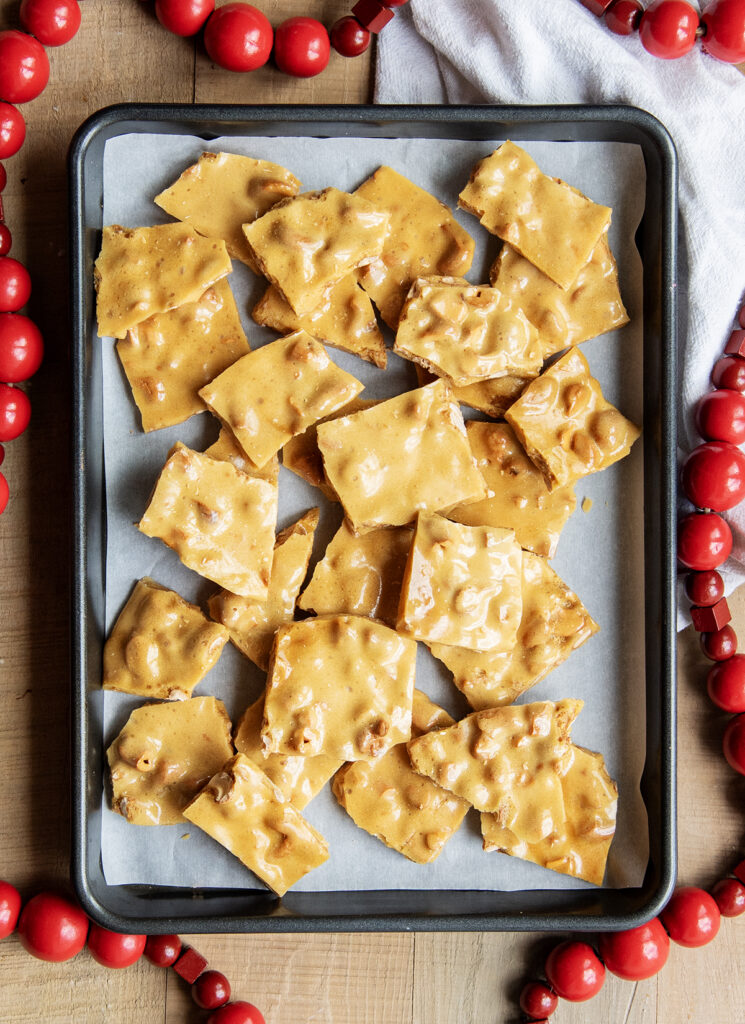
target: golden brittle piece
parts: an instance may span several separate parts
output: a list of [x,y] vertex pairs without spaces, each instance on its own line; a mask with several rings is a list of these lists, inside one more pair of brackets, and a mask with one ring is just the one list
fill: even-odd
[[141,414],[143,430],[147,432],[182,422],[207,408],[198,394],[199,389],[250,350],[228,282],[223,278],[210,288],[196,301],[154,316],[131,328],[125,339],[117,341],[116,349],[132,389],[133,397]]
[[177,443],[163,467],[150,502],[138,527],[146,536],[159,538],[174,550],[184,565],[232,592],[259,601],[266,600],[270,576],[278,497],[277,488],[263,480],[253,478],[238,470],[228,461],[216,460]]
[[101,252],[95,264],[94,279],[97,295],[97,315],[99,336],[123,339],[131,328],[152,316],[198,300],[210,286],[231,272],[232,266],[224,242],[202,238],[187,224],[170,224],[132,229],[116,225],[104,226]]
[[379,528],[358,537],[345,519],[326,549],[323,559],[317,563],[312,576],[298,603],[299,608],[319,614],[340,614],[345,613],[378,619],[392,628],[396,627],[401,588],[413,533],[410,527]]
[[279,626],[293,620],[297,597],[306,575],[319,518],[319,508],[312,508],[296,522],[278,533],[274,547],[267,601],[259,602],[222,590],[210,598],[208,604],[211,617],[228,629],[232,643],[261,669],[266,670],[274,637]]
[[472,420],[466,423],[468,439],[478,467],[488,487],[486,499],[456,507],[448,513],[448,518],[467,525],[498,526],[513,529],[521,548],[552,558],[555,554],[561,532],[577,505],[573,487],[569,485],[549,490],[542,474],[528,457],[517,440],[511,427],[505,423],[489,423]]
[[604,469],[625,457],[640,434],[640,430],[604,398],[599,383],[591,376],[587,360],[577,347],[570,350],[527,387],[520,397],[504,415],[529,457],[542,472],[550,489],[571,484],[587,475]]
[[490,709],[473,713],[449,728],[430,732],[409,742],[408,747],[413,768],[467,801],[479,810],[496,814],[500,823],[531,841],[543,839],[553,831],[554,822],[565,820],[561,779],[572,763],[570,729],[583,701],[567,699],[554,704],[548,701]]
[[103,688],[154,698],[173,699],[186,699],[217,661],[228,638],[227,630],[222,626],[210,621],[196,605],[190,604],[173,591],[148,578],[139,580],[119,615],[105,644],[103,655]]
[[241,226],[254,221],[281,200],[297,194],[301,184],[286,168],[273,163],[235,154],[203,152],[196,163],[187,168],[171,186],[155,197],[154,202],[173,217],[188,223],[203,236],[224,240],[229,254],[256,269]]
[[459,206],[476,215],[487,230],[509,243],[535,266],[564,289],[568,289],[576,279],[602,234],[608,229],[611,217],[611,209],[595,203],[575,189],[542,173],[531,157],[514,143],[508,141],[474,167],[469,182],[459,196]]
[[326,478],[322,456],[318,446],[317,431],[320,424],[375,406],[379,401],[356,397],[332,414],[323,418],[289,440],[282,448],[282,465],[314,486],[318,487],[329,501],[339,502],[339,497]]
[[[468,802],[453,795],[412,769],[405,744],[399,744],[373,762],[355,762],[342,767],[335,776],[332,787],[337,800],[358,826],[416,863],[431,863],[440,854],[445,844],[458,829],[469,808]],[[446,727],[454,723],[452,717],[415,689],[412,714],[412,735],[420,735],[430,730]]]
[[363,383],[341,369],[331,360],[322,344],[302,330],[264,346],[240,359],[198,392],[208,407],[232,433],[253,463],[259,467],[265,465],[291,437],[345,405],[363,389]]
[[490,272],[491,283],[513,299],[538,330],[544,358],[626,324],[629,319],[619,292],[617,268],[605,232],[594,248],[590,257],[568,289],[562,289],[508,244],[504,244]]
[[432,384],[382,402],[373,408],[319,425],[317,437],[327,479],[336,492],[355,531],[362,532],[381,525],[401,526],[411,522],[419,511],[437,511],[485,496],[485,486],[467,442],[463,417],[445,382],[438,380]]
[[[533,377],[524,377],[507,375],[452,389],[453,399],[457,402],[483,412],[492,418],[499,419],[519,396]],[[431,373],[418,364],[415,364],[416,377],[421,386],[436,380],[437,376]]]
[[602,755],[572,744],[573,762],[561,781],[565,818],[554,822],[554,831],[539,840],[524,838],[511,829],[501,826],[495,814],[481,813],[481,823],[484,850],[503,852],[541,865],[549,869],[583,879],[598,885],[602,885],[608,854],[616,828],[617,787],[608,774]]
[[302,816],[293,804],[284,800],[281,793],[255,763],[242,754],[237,754],[222,767],[184,810],[184,816],[228,850],[280,896],[312,869],[324,863],[329,857],[327,841]]
[[463,647],[478,651],[510,650],[514,644],[522,612],[521,568],[522,552],[513,531],[492,527],[472,527],[454,523],[437,515],[419,513],[403,581],[397,628],[419,640]]
[[441,201],[389,167],[381,166],[373,175],[359,186],[354,195],[363,197],[390,214],[390,227],[381,254],[359,272],[359,280],[378,308],[384,321],[395,330],[406,295],[415,277],[433,275],[461,276],[467,273],[473,260],[474,241]]
[[355,269],[365,265],[380,254],[389,226],[389,214],[368,201],[332,187],[319,192],[309,192],[282,201],[257,220],[243,228],[252,255],[260,269],[297,314],[302,316],[321,306],[333,287]]
[[416,653],[415,642],[372,620],[348,615],[316,617],[279,628],[269,670],[262,735],[265,753],[303,754],[311,757],[322,753],[349,761],[374,758],[410,736]]
[[343,764],[343,760],[323,755],[313,756],[278,754],[264,755],[261,734],[264,711],[264,694],[242,714],[235,729],[233,738],[236,751],[243,754],[260,767],[285,798],[300,811],[310,802]]
[[297,315],[272,284],[253,309],[252,316],[255,321],[283,333],[303,330],[325,344],[351,353],[385,370],[387,359],[386,347],[369,298],[359,285],[353,275],[349,275],[336,284],[319,307],[302,316]]
[[506,375],[529,377],[539,373],[544,363],[537,331],[516,303],[496,289],[449,277],[430,277],[415,279],[404,303],[395,339],[394,352],[421,365],[459,387]]
[[475,652],[461,647],[430,644],[431,652],[453,672],[455,685],[462,691],[471,706],[477,710],[509,704],[562,663],[599,629],[580,600],[543,558],[526,551],[522,559],[522,615],[514,647],[508,651]]
[[204,454],[212,458],[230,462],[238,469],[252,477],[264,480],[274,486],[278,485],[279,469],[279,460],[276,454],[260,468],[256,467],[247,456],[235,439],[231,431],[225,427],[221,427],[217,440],[205,450]]
[[183,808],[233,753],[230,735],[231,724],[222,702],[213,697],[198,697],[187,700],[144,705],[134,710],[122,730],[107,750],[113,797],[113,809],[133,824],[144,825],[184,823]]

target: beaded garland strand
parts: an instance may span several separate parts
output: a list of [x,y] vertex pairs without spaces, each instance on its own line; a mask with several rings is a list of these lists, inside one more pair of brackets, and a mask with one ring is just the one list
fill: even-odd
[[[745,441],[745,303],[738,322],[711,374],[714,390],[699,401],[695,424],[704,440],[685,460],[681,488],[698,509],[679,523],[678,559],[690,571],[685,586],[704,654],[716,663],[706,678],[709,695],[716,706],[735,715],[725,730],[723,745],[726,758],[735,770],[745,775],[745,655],[739,655],[721,577],[716,570],[731,553],[732,531],[719,513],[733,507],[745,496],[745,457],[737,446]],[[529,981],[519,1000],[526,1020],[546,1024],[560,997],[573,1002],[593,997],[604,983],[606,969],[628,981],[649,978],[667,961],[670,939],[689,948],[706,944],[717,935],[721,915],[735,917],[745,912],[745,859],[709,893],[694,887],[679,887],[659,917],[636,929],[598,936],[598,951],[585,941],[567,940],[554,948],[546,961],[546,981]],[[96,961],[111,968],[127,967],[144,955],[158,966],[171,966],[189,985],[198,1007],[213,1011],[207,1024],[265,1024],[256,1006],[242,1001],[230,1002],[230,984],[220,972],[205,969],[208,961],[176,936],[132,936],[115,934],[90,923],[79,907],[55,893],[39,893],[22,908],[20,893],[9,883],[0,881],[0,940],[18,928],[23,946],[40,959],[69,960],[86,944]],[[644,10],[638,0],[580,0],[616,34],[627,35],[638,29],[643,47],[665,60],[685,54],[701,39],[704,51],[733,64],[745,60],[745,0],[713,0],[700,15],[686,0],[656,0]],[[40,96],[49,79],[49,62],[43,47],[62,45],[76,35],[81,19],[78,0],[21,0],[20,17],[24,31],[0,31],[0,160],[13,156],[24,145],[25,122],[16,105]],[[0,163],[0,442],[11,441],[24,432],[31,416],[28,395],[15,385],[25,382],[40,368],[44,343],[36,325],[19,311],[29,300],[32,283],[23,265],[7,255],[13,240],[4,220],[1,194],[8,179]],[[328,63],[329,43],[342,57],[358,56],[369,47],[371,36],[381,30],[407,0],[358,0],[350,15],[337,20],[329,33],[315,18],[291,18],[261,47],[251,32],[244,48],[255,68],[266,62],[273,47],[278,68],[303,78],[318,74]],[[209,42],[209,21],[221,12],[246,8],[263,18],[260,12],[244,3],[227,4],[215,12],[213,0],[156,0],[155,11],[162,24],[178,34],[193,35],[204,27],[207,52],[220,66],[231,66],[215,57]],[[0,472],[0,514],[6,508],[10,489]],[[61,930],[69,945],[60,947]]]

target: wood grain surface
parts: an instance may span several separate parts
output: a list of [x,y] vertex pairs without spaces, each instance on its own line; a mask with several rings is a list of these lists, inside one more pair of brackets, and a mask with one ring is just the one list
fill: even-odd
[[[31,426],[22,438],[7,445],[3,472],[10,482],[11,502],[0,523],[0,874],[29,895],[44,885],[66,885],[69,868],[68,740],[70,515],[69,452],[70,409],[65,155],[74,130],[92,111],[119,101],[356,103],[371,99],[371,55],[350,61],[334,55],[324,75],[309,81],[286,79],[269,66],[247,77],[214,68],[198,44],[166,34],[153,17],[152,4],[136,0],[83,0],[83,26],[73,42],[51,53],[51,81],[44,94],[23,108],[29,138],[19,154],[6,162],[5,218],[13,233],[13,255],[26,263],[35,283],[30,312],[44,333],[48,352],[42,369],[27,387],[34,408]],[[545,936],[505,934],[406,934],[391,935],[201,936],[193,942],[233,982],[234,996],[256,1002],[270,1024],[489,1024],[518,1020],[515,1000],[523,979],[539,966],[550,942]],[[204,1021],[205,1015],[192,1006],[187,987],[173,974],[143,962],[126,971],[106,971],[84,953],[67,965],[44,964],[30,958],[13,936],[0,945],[0,1021],[33,1024],[151,1024]],[[689,631],[680,639],[679,734],[680,881],[708,885],[738,860],[742,849],[744,780],[733,776],[719,753],[725,717],[712,710],[702,685],[706,665]],[[635,986],[612,978],[592,1004],[559,1006],[554,1024],[745,1023],[745,984],[738,970],[745,954],[745,922],[724,922],[718,939],[704,951],[673,950],[667,968],[656,978]],[[352,5],[345,0],[261,0],[260,5],[275,25],[291,14],[316,15],[329,25]],[[17,27],[18,0],[0,0],[0,28]],[[734,598],[735,627],[745,637],[745,593]]]

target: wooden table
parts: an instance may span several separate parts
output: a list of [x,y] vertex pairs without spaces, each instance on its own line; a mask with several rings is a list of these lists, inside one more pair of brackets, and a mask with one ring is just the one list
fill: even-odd
[[[34,407],[30,430],[7,448],[3,470],[11,486],[11,503],[0,521],[0,765],[0,873],[28,895],[45,885],[64,884],[68,876],[69,823],[68,788],[68,587],[70,566],[69,407],[65,153],[74,129],[94,110],[117,101],[206,102],[363,102],[371,97],[371,63],[367,57],[347,61],[335,56],[321,78],[293,81],[268,68],[243,77],[213,68],[198,45],[167,34],[154,19],[150,5],[133,0],[84,0],[82,29],[70,44],[51,53],[51,82],[41,97],[23,107],[29,134],[21,153],[6,162],[5,218],[15,236],[12,254],[27,264],[35,284],[30,310],[45,335],[47,352],[43,368],[27,387]],[[516,998],[523,979],[539,966],[551,941],[537,935],[484,934],[336,935],[197,937],[194,944],[231,979],[235,997],[255,1001],[271,1024],[489,1024],[517,1019]],[[100,968],[84,952],[72,963],[56,966],[30,959],[13,936],[0,945],[0,1020],[12,1022],[137,1024],[202,1020],[179,978],[144,961],[123,973]],[[743,781],[729,770],[719,752],[724,717],[714,713],[701,684],[705,664],[689,631],[680,640],[680,881],[710,885],[738,859],[743,828]],[[668,966],[657,978],[634,986],[611,977],[592,1004],[560,1006],[554,1024],[681,1022],[745,1021],[745,984],[738,971],[745,953],[745,922],[727,921],[715,943],[701,952],[673,949]],[[346,0],[306,0],[301,4],[262,0],[261,6],[275,24],[292,13],[314,14],[329,24],[349,9]],[[17,0],[0,0],[0,28],[17,27]],[[745,637],[745,594],[734,599],[735,625]]]

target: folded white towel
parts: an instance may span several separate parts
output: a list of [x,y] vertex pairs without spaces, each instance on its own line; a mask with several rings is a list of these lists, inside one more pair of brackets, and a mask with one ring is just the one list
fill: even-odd
[[[709,373],[732,329],[734,317],[745,292],[745,78],[737,70],[706,55],[699,45],[679,60],[662,60],[646,53],[637,35],[618,37],[576,0],[411,0],[381,32],[378,44],[376,98],[379,103],[449,103],[572,104],[626,103],[648,110],[666,126],[678,150],[680,170],[681,259],[680,382],[679,443],[685,452],[701,442],[691,419],[695,402],[710,388]],[[745,578],[745,505],[727,513],[735,538],[735,550],[727,566],[728,592]]]

